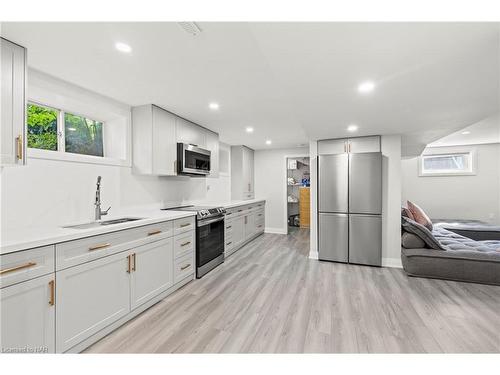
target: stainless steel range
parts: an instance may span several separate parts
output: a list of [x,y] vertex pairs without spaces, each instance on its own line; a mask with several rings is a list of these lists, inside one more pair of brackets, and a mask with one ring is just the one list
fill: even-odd
[[219,265],[224,262],[224,225],[225,209],[221,207],[185,206],[167,208],[163,210],[190,211],[197,212],[196,219],[196,277],[200,278]]

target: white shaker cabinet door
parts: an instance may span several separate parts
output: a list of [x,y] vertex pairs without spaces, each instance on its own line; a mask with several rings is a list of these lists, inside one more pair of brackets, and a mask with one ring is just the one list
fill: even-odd
[[25,126],[26,122],[25,118],[26,108],[26,49],[2,38],[0,38],[0,44],[1,50],[0,54],[1,60],[0,64],[1,68],[0,75],[1,90],[0,95],[1,116],[0,129],[0,165],[24,165],[26,161]]
[[205,129],[197,125],[182,118],[177,117],[176,122],[176,127],[177,141],[181,143],[191,144],[201,148],[206,148],[206,138]]
[[169,238],[135,248],[132,254],[131,279],[130,277],[131,287],[131,308],[132,310],[146,302],[169,288],[173,285],[173,238]]
[[131,252],[123,252],[57,272],[57,286],[56,290],[57,302],[56,331],[57,352],[64,352],[127,314],[130,310],[130,281],[128,256]]
[[0,289],[1,331],[0,343],[2,352],[6,353],[25,348],[29,352],[42,352],[55,353],[55,322],[54,273],[34,279]]
[[176,130],[176,116],[156,106],[152,106],[152,123],[153,129],[152,133],[153,149],[152,161],[153,167],[153,174],[158,175],[175,175],[177,172],[175,168],[177,157]]

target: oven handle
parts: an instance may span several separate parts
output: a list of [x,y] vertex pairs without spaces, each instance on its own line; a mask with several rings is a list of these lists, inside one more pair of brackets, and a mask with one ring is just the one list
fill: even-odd
[[224,216],[221,216],[221,217],[213,219],[208,220],[208,219],[203,220],[199,220],[197,224],[198,228],[199,227],[205,226],[216,222],[222,221],[224,220]]

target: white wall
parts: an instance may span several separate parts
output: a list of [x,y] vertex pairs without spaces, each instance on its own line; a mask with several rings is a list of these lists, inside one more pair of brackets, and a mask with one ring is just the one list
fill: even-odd
[[[0,168],[1,190],[1,221],[3,234],[11,227],[41,227],[93,220],[95,185],[97,176],[102,175],[102,203],[104,207],[112,205],[111,214],[137,206],[152,206],[156,207],[176,205],[180,203],[197,202],[209,203],[226,202],[230,200],[230,176],[215,178],[161,177],[133,175],[130,165],[115,165],[93,164],[82,162],[54,160],[29,157],[26,167]],[[47,91],[53,97],[64,96],[64,100],[78,113],[85,113],[84,110],[93,107],[104,113],[117,111],[126,117],[130,117],[130,107],[122,103],[118,103],[56,79],[49,82],[32,79],[28,96],[44,101]],[[40,87],[35,90],[34,82],[39,82]],[[82,103],[82,111],[78,111],[78,103]]]
[[[381,143],[383,158],[382,175],[383,173],[382,220],[382,265],[389,267],[401,267],[400,252],[401,231],[400,216],[401,188],[401,136],[397,135],[386,135],[381,137]],[[317,183],[317,170],[315,167],[317,164],[317,142],[313,140],[310,144],[311,176],[311,229],[310,258],[318,258],[317,239],[317,199],[316,195]]]
[[471,150],[476,150],[476,175],[468,176],[424,177],[418,176],[418,158],[407,159],[402,161],[403,184],[402,193],[402,201],[410,200],[422,207],[428,214],[432,218],[463,219],[472,219],[485,221],[500,225],[500,144],[489,144],[485,145],[463,146],[440,148],[432,148],[433,152],[437,151],[456,152]]
[[266,232],[287,234],[287,215],[286,190],[287,172],[286,157],[309,156],[309,150],[306,146],[302,148],[281,149],[269,150],[257,150],[254,155],[255,169],[255,197],[266,199]]

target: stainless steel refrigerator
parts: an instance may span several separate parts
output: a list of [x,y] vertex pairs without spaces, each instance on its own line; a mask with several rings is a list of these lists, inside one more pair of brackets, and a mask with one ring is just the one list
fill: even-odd
[[377,266],[381,266],[382,230],[382,155],[379,151],[365,153],[346,153],[327,155],[319,155],[318,160],[318,185],[319,229],[318,237],[319,259],[331,261]]

